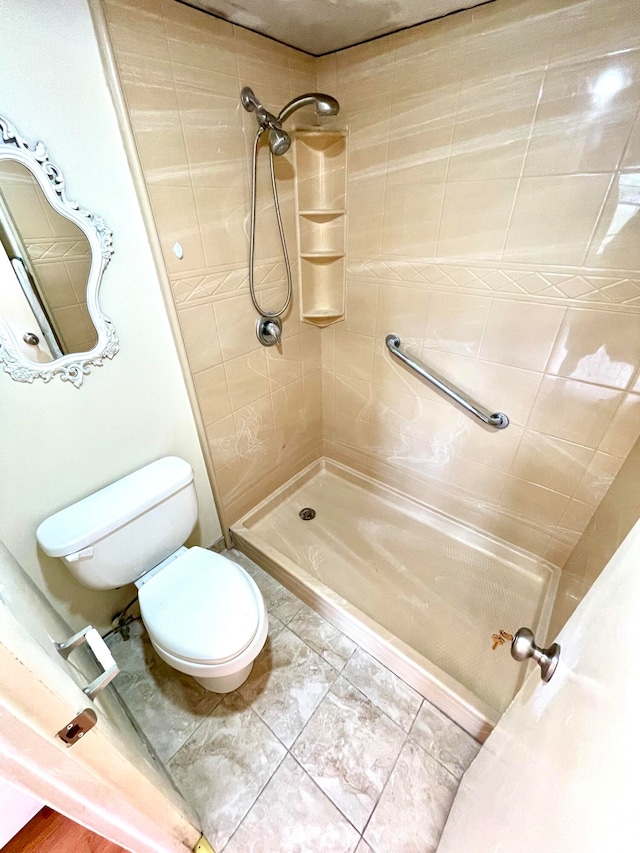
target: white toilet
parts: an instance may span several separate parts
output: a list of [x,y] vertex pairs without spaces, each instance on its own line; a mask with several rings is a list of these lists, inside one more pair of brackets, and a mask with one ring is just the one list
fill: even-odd
[[196,524],[198,507],[191,466],[179,457],[164,457],[51,516],[39,525],[36,536],[42,549],[51,556],[60,557],[81,584],[94,589],[114,589],[134,581],[138,588],[141,615],[152,643],[160,657],[176,669],[193,676],[205,689],[221,693],[231,692],[246,680],[267,636],[268,617],[260,591],[246,571],[228,558],[200,547],[184,548],[184,544]]

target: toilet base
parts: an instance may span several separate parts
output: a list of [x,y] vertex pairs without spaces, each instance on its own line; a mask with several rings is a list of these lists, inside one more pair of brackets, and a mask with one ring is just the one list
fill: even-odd
[[194,675],[194,679],[203,687],[207,690],[218,693],[228,693],[233,691],[239,687],[248,677],[251,672],[253,665],[253,661],[237,672],[224,676],[201,678]]

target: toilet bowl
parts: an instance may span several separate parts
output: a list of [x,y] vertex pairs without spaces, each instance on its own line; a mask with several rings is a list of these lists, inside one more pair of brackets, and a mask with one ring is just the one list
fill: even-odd
[[224,556],[198,547],[182,549],[158,567],[136,581],[141,615],[151,642],[159,656],[174,668],[192,676],[206,689],[220,693],[230,692],[242,684],[251,672],[254,660],[264,645],[268,629],[267,611],[258,587],[245,570]]
[[191,466],[178,457],[164,457],[43,520],[36,533],[39,544],[48,555],[60,557],[74,576],[84,585],[97,590],[113,589],[132,582],[136,583],[142,620],[157,654],[175,669],[190,675],[208,690],[223,693],[236,689],[249,676],[254,661],[265,643],[269,621],[262,596],[252,577],[240,566],[225,556],[200,547],[185,548],[184,543],[195,526],[198,508]]

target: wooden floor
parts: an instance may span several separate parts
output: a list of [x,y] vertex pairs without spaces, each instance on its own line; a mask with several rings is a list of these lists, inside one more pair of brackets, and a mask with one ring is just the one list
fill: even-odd
[[127,853],[124,849],[74,822],[45,806],[21,831],[2,848],[2,853]]

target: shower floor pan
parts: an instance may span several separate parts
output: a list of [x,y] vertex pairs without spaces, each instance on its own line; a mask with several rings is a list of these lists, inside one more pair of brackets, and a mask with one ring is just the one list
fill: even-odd
[[[324,459],[313,463],[243,517],[231,530],[236,546],[480,741],[487,736],[519,688],[530,668],[511,660],[508,643],[492,652],[491,635],[501,629],[513,633],[521,626],[530,627],[539,639],[545,638],[560,571],[547,562],[471,528],[338,463]],[[317,513],[311,520],[303,520],[298,513],[309,506]]]

